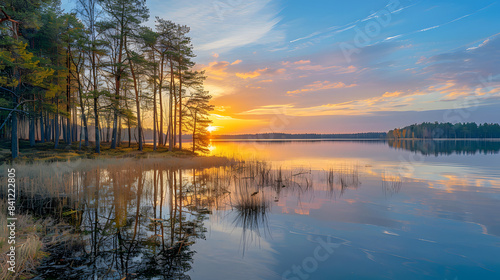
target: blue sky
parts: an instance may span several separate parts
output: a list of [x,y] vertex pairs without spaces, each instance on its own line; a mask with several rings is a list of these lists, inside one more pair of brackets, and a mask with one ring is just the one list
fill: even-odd
[[212,117],[220,133],[267,132],[335,132],[382,131],[421,121],[458,121],[499,122],[498,105],[500,98],[500,3],[492,0],[458,1],[405,0],[321,1],[228,0],[204,1],[199,0],[171,1],[147,0],[151,13],[151,27],[156,16],[190,26],[199,69],[205,69],[208,76],[206,87],[212,92],[217,108]]

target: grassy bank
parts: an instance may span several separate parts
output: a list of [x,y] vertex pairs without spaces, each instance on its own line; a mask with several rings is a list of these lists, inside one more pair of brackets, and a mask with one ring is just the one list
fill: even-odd
[[69,244],[80,241],[75,238],[72,227],[62,222],[56,222],[53,218],[37,219],[30,215],[26,214],[17,215],[16,226],[16,249],[15,272],[8,271],[9,266],[7,253],[12,245],[8,243],[9,232],[7,226],[7,213],[5,213],[6,206],[4,201],[0,200],[0,279],[29,279],[36,275],[36,269],[43,259],[49,255],[48,251],[54,246],[60,246]]
[[[197,155],[186,149],[180,150],[176,148],[171,152],[168,151],[168,147],[158,147],[154,152],[152,144],[145,144],[142,151],[138,151],[138,144],[132,143],[129,148],[128,143],[124,143],[115,149],[110,148],[111,143],[101,143],[101,154],[95,153],[95,146],[92,142],[88,148],[82,145],[80,149],[78,141],[69,146],[62,142],[58,149],[54,149],[54,142],[38,143],[33,147],[29,146],[29,141],[24,140],[20,140],[20,156],[13,162],[32,162],[41,161],[48,162],[63,161],[79,159],[114,158],[118,158],[133,157],[138,158],[161,157],[174,157],[193,156]],[[10,141],[0,141],[0,161],[5,162],[12,162],[10,147]]]

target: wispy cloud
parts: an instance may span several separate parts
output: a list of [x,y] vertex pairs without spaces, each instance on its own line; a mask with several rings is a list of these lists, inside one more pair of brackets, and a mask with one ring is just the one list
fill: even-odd
[[294,40],[290,41],[290,43],[292,43],[302,40],[308,39],[320,34],[322,33],[320,32],[313,32],[312,34],[299,38],[298,38]]
[[[273,114],[276,110],[280,110],[285,114],[290,116],[299,117],[326,116],[354,116],[371,115],[380,112],[424,111],[429,110],[447,109],[454,105],[449,103],[446,96],[442,93],[430,90],[426,91],[404,92],[387,92],[379,96],[337,103],[332,103],[308,107],[302,106],[298,106],[294,104],[263,106],[240,113],[237,115],[268,115]],[[440,102],[435,102],[429,103],[430,100],[438,100],[441,98]],[[332,84],[332,87],[339,86]]]
[[[371,14],[362,20],[360,21],[362,22],[366,21],[380,17],[380,12],[390,7],[390,6],[395,4],[397,2],[390,1],[384,8],[378,11]],[[400,12],[411,7],[415,6],[418,3],[416,3],[406,6],[404,6],[398,9],[390,11],[390,14],[395,14]]]
[[262,69],[258,69],[254,71],[242,73],[236,73],[235,75],[240,78],[245,79],[252,79],[258,77],[262,75],[273,76],[271,75],[283,74],[286,70],[282,68],[278,69],[264,68]]
[[292,40],[291,39],[290,43],[295,43],[303,40],[310,39],[322,35],[325,37],[330,37],[344,32],[354,28],[360,24],[365,22],[369,20],[376,19],[381,16],[381,12],[385,11],[390,14],[395,14],[399,13],[404,10],[412,7],[416,5],[417,3],[401,7],[397,9],[394,9],[394,5],[400,3],[395,1],[390,1],[389,3],[379,10],[375,12],[373,12],[369,15],[361,19],[356,20],[340,26],[333,26],[325,29],[321,31],[316,31],[306,36]]
[[495,4],[497,2],[495,2],[473,12],[459,17],[447,22],[418,30],[404,34],[401,34],[393,36],[388,37],[384,40],[386,41],[414,34],[428,31],[442,27],[458,21],[471,16],[484,10]]
[[172,20],[177,23],[185,24],[191,27],[195,50],[200,54],[209,53],[213,51],[224,52],[251,44],[276,42],[282,40],[283,36],[282,32],[274,29],[280,20],[277,15],[280,9],[269,0],[241,1],[220,0],[214,1],[195,0],[189,1],[171,1],[149,0],[149,5],[156,8],[151,10],[152,17],[157,16]]
[[351,65],[346,67],[342,66],[334,65],[326,66],[318,64],[312,64],[310,60],[300,60],[295,62],[285,61],[280,64],[286,67],[296,70],[307,71],[322,71],[329,70],[328,73],[342,74],[353,73],[359,70],[355,66]]
[[314,83],[307,85],[303,88],[296,90],[291,91],[287,91],[287,94],[298,94],[302,93],[318,91],[332,89],[348,88],[357,86],[358,85],[354,84],[347,85],[342,82],[319,81],[318,81],[314,82]]

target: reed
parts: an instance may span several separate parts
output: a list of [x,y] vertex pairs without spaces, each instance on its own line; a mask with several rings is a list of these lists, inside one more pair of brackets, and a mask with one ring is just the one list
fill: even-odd
[[47,255],[43,250],[43,243],[39,234],[39,230],[41,225],[41,221],[36,221],[29,215],[18,215],[16,222],[16,259],[15,272],[13,273],[8,270],[9,266],[7,253],[11,245],[7,241],[8,234],[7,225],[7,213],[5,213],[6,206],[4,201],[0,199],[0,269],[0,279],[29,279],[35,272],[36,268],[44,257]]
[[386,195],[389,194],[391,195],[397,193],[401,190],[403,183],[403,178],[398,174],[388,174],[385,170],[382,174],[382,187]]

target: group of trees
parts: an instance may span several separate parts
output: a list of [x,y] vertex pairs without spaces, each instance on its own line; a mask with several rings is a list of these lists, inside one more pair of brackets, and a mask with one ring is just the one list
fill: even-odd
[[[182,149],[182,134],[193,135],[193,151],[206,149],[208,134],[206,129],[210,122],[208,115],[213,108],[209,103],[211,95],[203,89],[204,72],[194,71],[194,55],[188,27],[156,17],[154,29],[142,24],[148,20],[149,12],[143,0],[76,0],[78,13],[64,13],[61,9],[59,0],[12,0],[0,7],[0,137],[5,140],[11,139],[12,158],[17,158],[19,151],[19,138],[28,138],[32,147],[37,141],[44,142],[52,141],[56,149],[62,142],[69,144],[79,140],[80,145],[90,146],[90,140],[94,140],[96,153],[100,152],[102,141],[110,142],[110,147],[114,149],[122,145],[122,139],[128,134],[128,146],[134,139],[142,151],[145,140],[144,127],[154,129],[153,147],[168,146],[171,151],[176,147]],[[144,124],[148,117],[153,120]]]
[[392,130],[388,132],[388,138],[392,139],[407,138],[426,138],[430,139],[435,138],[500,138],[500,126],[498,123],[494,124],[490,124],[486,123],[478,125],[474,122],[466,123],[458,123],[454,124],[448,123],[442,123],[434,122],[436,123],[425,122],[420,124],[415,124],[402,128]]

